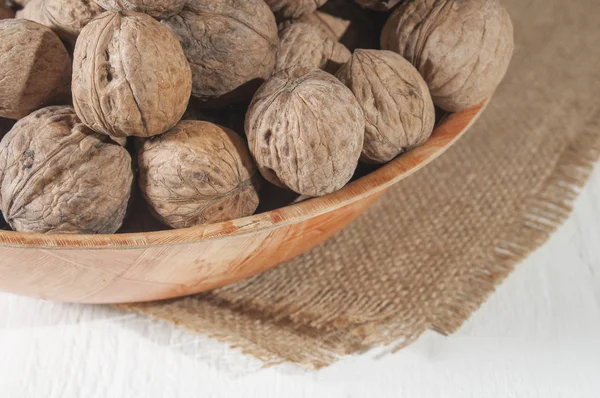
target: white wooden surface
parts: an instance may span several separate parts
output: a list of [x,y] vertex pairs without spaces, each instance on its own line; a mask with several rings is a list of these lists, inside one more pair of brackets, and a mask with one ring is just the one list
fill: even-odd
[[204,397],[379,397],[461,397],[544,397],[600,398],[600,168],[578,200],[574,214],[546,245],[519,267],[493,297],[457,334],[446,338],[430,332],[414,345],[395,355],[368,354],[350,358],[315,374],[288,367],[258,370],[258,364],[213,341],[196,337],[163,324],[100,307],[65,305],[0,294],[0,398],[41,397]]

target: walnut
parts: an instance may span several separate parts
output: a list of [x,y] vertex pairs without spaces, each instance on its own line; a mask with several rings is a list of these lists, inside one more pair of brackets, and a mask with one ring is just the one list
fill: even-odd
[[265,0],[268,5],[278,20],[297,19],[314,12],[318,8],[325,4],[328,0]]
[[101,14],[104,10],[94,2],[89,0],[30,0],[24,9],[18,12],[18,17],[31,20],[42,24],[50,28],[64,40],[70,44],[74,44],[83,27],[89,23],[92,19]]
[[106,10],[114,11],[129,10],[145,13],[157,18],[167,18],[180,12],[185,4],[187,0],[94,0]]
[[66,49],[58,37],[48,28],[32,21],[11,19],[0,20],[0,117],[15,119],[22,118],[35,110],[48,105],[67,103],[70,91],[71,69],[71,61]]
[[401,0],[356,0],[354,1],[362,7],[372,9],[378,11],[385,11],[390,10],[396,6]]
[[295,23],[283,30],[280,35],[280,44],[275,67],[275,71],[280,71],[294,67],[319,68],[327,71],[334,74],[341,65],[347,62],[351,55],[348,49],[338,42],[330,38],[319,28],[306,23]]
[[0,208],[10,226],[19,232],[58,233],[72,234],[79,233],[113,233],[118,230],[124,217],[131,190],[133,175],[130,157],[126,150],[104,135],[92,132],[79,121],[72,107],[65,106],[43,108],[20,120],[0,143]]
[[245,127],[250,149],[258,165],[262,175],[269,181],[277,185],[286,187],[300,194],[312,196],[320,196],[340,189],[349,181],[356,167],[363,144],[365,122],[362,110],[352,92],[333,76],[323,71],[316,69],[308,71],[297,68],[287,73],[278,73],[265,83],[256,94],[247,112]]
[[128,11],[116,12],[107,12],[95,19],[83,29],[75,47],[73,81],[73,101],[76,112],[83,122],[92,129],[116,137],[134,136],[147,137],[163,133],[171,128],[180,120],[186,109],[191,94],[191,72],[179,42],[167,29],[149,15]]
[[258,206],[257,180],[258,174],[244,141],[231,130],[209,122],[197,121],[182,121],[166,134],[146,140],[138,152],[138,159],[140,171],[140,188],[152,209],[165,224],[175,228],[183,228],[203,224],[224,221],[252,215]]
[[409,0],[400,4],[391,15],[382,32],[381,41],[382,48],[398,52],[416,66],[429,86],[435,104],[444,110],[455,112],[478,104],[490,97],[505,75],[513,52],[513,27],[509,15],[498,0]]
[[249,100],[262,81],[270,76],[273,68],[278,44],[277,29],[273,15],[263,0],[206,0],[189,2],[180,14],[163,21],[180,39],[193,72],[193,95],[211,106],[222,106],[239,101]]
[[3,6],[4,5],[0,4],[0,20],[5,19],[14,18],[15,14],[13,10]]
[[416,69],[407,61],[396,53],[382,50],[356,50],[348,63],[341,67],[336,76],[352,90],[363,110],[366,120],[365,139],[361,159],[368,162],[381,163],[388,162],[402,152],[423,144],[431,135],[435,122],[435,109],[427,85]]

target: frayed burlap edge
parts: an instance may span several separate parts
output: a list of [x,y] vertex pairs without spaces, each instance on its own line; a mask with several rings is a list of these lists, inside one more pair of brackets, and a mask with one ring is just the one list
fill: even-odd
[[457,276],[455,286],[462,286],[462,290],[445,292],[446,300],[431,314],[408,325],[402,314],[389,314],[384,307],[378,308],[379,317],[375,316],[364,322],[339,319],[339,324],[332,328],[311,327],[305,316],[298,317],[298,307],[283,309],[275,316],[267,316],[259,311],[236,306],[209,295],[202,295],[201,299],[189,298],[157,303],[133,304],[121,307],[173,323],[196,333],[205,334],[242,352],[260,359],[267,366],[291,362],[313,369],[328,366],[344,355],[358,353],[378,345],[390,345],[393,352],[413,342],[428,328],[446,335],[456,331],[510,273],[516,265],[549,239],[550,235],[565,222],[582,187],[589,178],[595,163],[600,157],[600,114],[596,114],[573,139],[559,157],[548,177],[539,184],[515,212],[516,216],[507,221],[495,245],[480,260],[481,267],[475,267],[465,274]]

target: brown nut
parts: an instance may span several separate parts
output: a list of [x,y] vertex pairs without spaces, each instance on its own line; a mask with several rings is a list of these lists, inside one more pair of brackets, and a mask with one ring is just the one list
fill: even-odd
[[128,10],[145,13],[156,18],[167,18],[180,12],[184,6],[187,0],[94,0],[105,9],[111,11],[117,11]]
[[513,28],[510,17],[498,0],[408,0],[399,5],[391,15],[382,32],[381,41],[381,48],[397,52],[411,62],[420,72],[429,86],[434,103],[446,111],[455,112],[478,104],[491,96],[505,75],[513,52]]
[[35,110],[48,105],[67,103],[69,98],[71,74],[71,61],[66,49],[56,34],[46,27],[32,21],[11,19],[0,20],[0,117],[15,119],[22,118]]
[[107,12],[95,19],[83,29],[75,47],[73,79],[73,101],[76,112],[83,122],[93,130],[117,137],[133,136],[146,137],[161,134],[173,127],[181,118],[186,109],[191,94],[191,72],[179,42],[167,29],[149,15],[128,11],[117,12]]
[[15,14],[13,10],[3,6],[4,5],[0,4],[0,20],[14,18]]
[[349,60],[351,55],[348,49],[338,42],[330,38],[319,28],[306,23],[294,23],[282,31],[280,35],[280,44],[275,67],[275,71],[281,71],[296,67],[302,67],[310,69],[315,68],[319,68],[331,73],[335,73],[340,66]]
[[312,196],[320,196],[340,189],[350,180],[356,167],[363,144],[365,122],[362,111],[353,93],[333,76],[316,68],[308,72],[298,68],[291,70],[290,74],[282,73],[276,74],[262,86],[256,94],[247,112],[245,126],[250,149],[259,167],[261,174],[269,181],[277,185],[286,187],[300,194]]
[[297,19],[314,12],[318,8],[324,5],[328,0],[264,0],[270,8],[277,19],[280,20]]
[[20,120],[0,143],[0,207],[7,222],[15,231],[26,232],[76,234],[115,233],[121,225],[130,195],[133,177],[130,156],[126,150],[112,141],[108,136],[92,132],[80,122],[72,107],[58,106],[41,109]]
[[273,15],[263,0],[207,0],[189,2],[179,14],[163,21],[180,40],[192,69],[193,75],[193,96],[212,106],[223,106],[239,101],[249,100],[262,81],[270,76],[273,69],[278,44],[277,29]]
[[356,0],[354,1],[362,7],[367,8],[378,11],[386,11],[390,10],[396,6],[401,0]]
[[361,160],[372,163],[385,163],[407,150],[423,144],[431,135],[435,122],[435,109],[427,85],[416,69],[407,61],[396,53],[382,50],[356,50],[348,63],[341,67],[337,74],[338,79],[352,90],[363,110],[366,121],[365,138]]
[[166,134],[146,140],[138,151],[138,159],[140,171],[140,188],[148,203],[163,223],[175,228],[182,228],[240,218],[253,214],[258,205],[257,180],[258,174],[244,141],[231,130],[209,122],[199,121],[182,121]]
[[70,44],[74,44],[80,32],[92,19],[101,14],[104,10],[94,2],[89,0],[30,0],[24,9],[18,12],[18,18],[28,19],[42,24],[50,28],[64,40]]

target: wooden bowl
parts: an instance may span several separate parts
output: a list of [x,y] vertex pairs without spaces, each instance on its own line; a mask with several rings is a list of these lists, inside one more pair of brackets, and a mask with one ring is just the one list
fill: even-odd
[[476,107],[448,116],[441,121],[426,144],[403,155],[373,172],[349,184],[338,192],[268,212],[232,221],[184,229],[155,232],[111,235],[58,235],[30,234],[7,231],[0,231],[0,290],[8,292],[51,300],[86,303],[111,303],[149,301],[193,294],[228,284],[267,270],[318,245],[342,229],[384,194],[390,186],[413,173],[440,155],[454,143],[478,117],[485,107],[485,103]]

